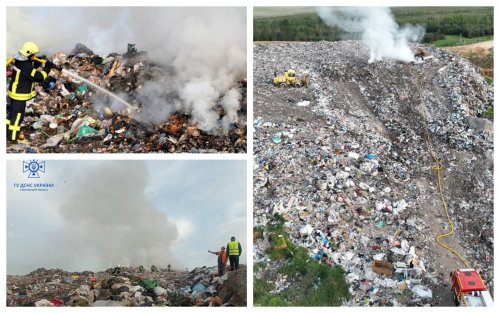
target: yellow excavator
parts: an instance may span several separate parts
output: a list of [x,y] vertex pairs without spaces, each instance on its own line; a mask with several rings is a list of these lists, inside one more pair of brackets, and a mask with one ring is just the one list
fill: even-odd
[[284,87],[288,86],[299,87],[306,86],[306,88],[309,84],[309,75],[307,74],[302,78],[297,77],[295,71],[296,70],[290,69],[283,74],[278,76],[275,72],[275,76],[272,81],[272,82],[275,86]]

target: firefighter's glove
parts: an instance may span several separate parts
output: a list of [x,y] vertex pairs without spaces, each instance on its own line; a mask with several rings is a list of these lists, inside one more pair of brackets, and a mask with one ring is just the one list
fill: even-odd
[[51,71],[51,69],[55,68],[55,64],[50,61],[46,61],[45,66],[44,68],[47,73]]
[[42,64],[41,62],[35,60],[34,62],[33,60],[33,65],[35,69],[39,68]]

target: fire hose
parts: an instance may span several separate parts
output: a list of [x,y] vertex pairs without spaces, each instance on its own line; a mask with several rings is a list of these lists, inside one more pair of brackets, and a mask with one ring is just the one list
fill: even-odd
[[423,87],[425,83],[422,76],[421,74],[419,77],[419,93],[421,109],[424,118],[426,143],[428,148],[429,153],[436,164],[431,169],[436,173],[439,191],[444,210],[446,214],[447,220],[450,227],[450,231],[446,233],[437,235],[435,239],[438,244],[458,257],[461,262],[468,268],[470,268],[470,266],[466,259],[458,252],[454,249],[442,241],[441,240],[448,237],[452,236],[455,232],[455,227],[452,221],[450,216],[449,211],[446,200],[444,195],[442,179],[441,172],[443,170],[443,166],[435,151],[433,147],[429,129],[429,125],[425,108],[423,93]]

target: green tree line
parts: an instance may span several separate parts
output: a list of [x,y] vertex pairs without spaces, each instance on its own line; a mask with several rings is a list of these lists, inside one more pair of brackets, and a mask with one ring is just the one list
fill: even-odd
[[315,14],[300,14],[291,16],[264,18],[260,18],[254,19],[254,41],[321,41],[319,40],[335,41],[340,39],[340,31],[336,28],[329,27],[322,21],[320,17]]
[[[428,39],[424,41],[429,42],[444,38],[444,35],[459,35],[469,38],[484,36],[493,35],[493,7],[470,7],[466,8],[460,7],[443,8],[437,7],[425,7],[423,8],[393,8],[392,11],[399,25],[408,24],[421,24],[425,25]],[[437,39],[433,39],[437,36]]]
[[[426,28],[426,36],[423,42],[430,42],[444,38],[444,35],[459,35],[469,38],[489,35],[493,35],[493,7],[399,7],[391,9],[399,25],[410,24],[423,24]],[[342,39],[342,31],[335,27],[329,27],[315,14],[303,14],[262,18],[254,18],[254,41],[317,41],[321,40],[334,41]]]

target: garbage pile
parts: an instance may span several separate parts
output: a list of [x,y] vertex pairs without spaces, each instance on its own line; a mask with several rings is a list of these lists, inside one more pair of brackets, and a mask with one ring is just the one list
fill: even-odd
[[216,267],[204,267],[196,268],[189,272],[166,269],[160,269],[153,265],[150,270],[141,267],[121,267],[111,268],[103,272],[67,272],[60,269],[50,269],[40,268],[24,276],[12,275],[7,275],[7,306],[34,306],[41,307],[64,306],[90,306],[94,307],[123,306],[246,306],[246,266],[242,266],[237,270],[218,277]]
[[[129,44],[126,54],[111,53],[107,56],[96,55],[93,51],[81,44],[77,44],[69,55],[59,51],[51,59],[58,69],[53,69],[43,84],[36,86],[37,96],[28,102],[20,139],[21,144],[7,146],[7,152],[50,153],[176,153],[180,152],[201,153],[246,153],[246,79],[239,82],[241,97],[238,122],[210,132],[200,129],[197,124],[191,122],[191,117],[181,110],[173,112],[166,120],[156,123],[135,119],[145,110],[150,115],[155,115],[148,106],[150,101],[159,101],[148,96],[147,91],[140,92],[147,83],[170,76],[168,70],[149,59],[147,53],[136,49],[135,45]],[[83,79],[113,93],[116,97],[111,97],[99,91]],[[81,79],[76,78],[67,73],[76,73]],[[131,99],[131,104],[126,103],[122,98]],[[221,107],[218,113],[223,117],[224,111]]]
[[[406,63],[390,60],[368,64],[369,52],[360,41],[304,43],[267,43],[254,45],[254,226],[263,227],[274,222],[276,212],[285,219],[289,235],[295,245],[307,248],[312,260],[342,267],[351,286],[351,299],[343,304],[350,306],[453,306],[449,274],[455,268],[465,268],[455,256],[435,243],[435,236],[450,231],[440,197],[435,173],[431,169],[435,165],[426,145],[426,118],[434,151],[444,165],[443,178],[444,193],[456,230],[455,235],[445,241],[463,255],[474,268],[480,268],[489,289],[493,292],[493,124],[484,113],[493,107],[493,89],[481,76],[478,69],[466,60],[450,52],[432,47],[424,47],[429,54],[425,60]],[[310,87],[300,89],[279,89],[269,83],[274,71],[290,69],[310,75]],[[283,279],[280,274],[270,277],[281,264],[270,259],[266,252],[269,247],[265,235],[254,244],[254,261],[265,269],[261,275],[270,281]]]

